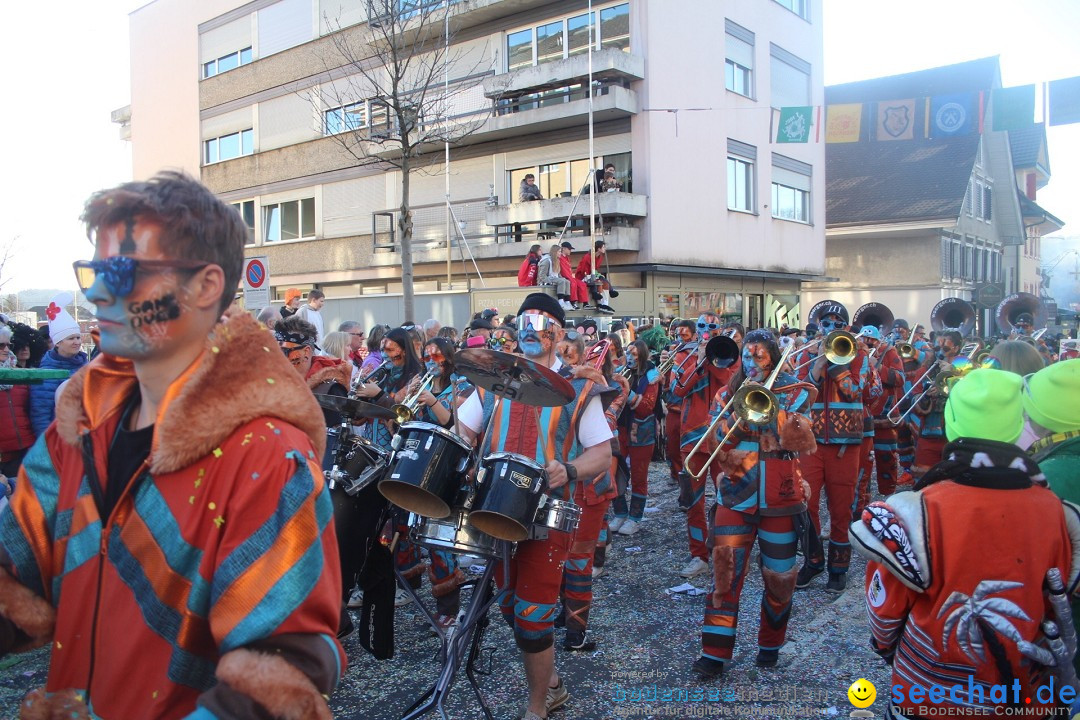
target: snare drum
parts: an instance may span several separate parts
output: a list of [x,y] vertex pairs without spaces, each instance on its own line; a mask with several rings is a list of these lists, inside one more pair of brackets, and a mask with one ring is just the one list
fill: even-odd
[[472,449],[465,440],[440,426],[422,422],[409,422],[401,425],[392,442],[393,452],[388,471],[378,483],[379,492],[392,503],[418,515],[431,518],[445,518],[451,515],[451,506],[472,460]]
[[551,498],[550,496],[544,495],[535,517],[535,524],[550,529],[573,534],[578,525],[581,513],[581,507],[571,501]]
[[483,459],[477,478],[477,496],[474,508],[469,514],[468,522],[481,531],[501,540],[520,541],[528,539],[543,493],[547,485],[543,467],[531,459],[514,453],[498,452],[489,455]]
[[343,488],[347,494],[354,495],[382,477],[388,466],[390,455],[389,451],[380,448],[365,438],[353,436],[342,450],[338,460],[338,468]]
[[457,507],[452,510],[450,517],[444,519],[420,518],[410,534],[416,543],[432,548],[464,554],[469,554],[485,558],[502,558],[499,549],[499,540],[480,531],[468,524],[469,512],[463,508]]

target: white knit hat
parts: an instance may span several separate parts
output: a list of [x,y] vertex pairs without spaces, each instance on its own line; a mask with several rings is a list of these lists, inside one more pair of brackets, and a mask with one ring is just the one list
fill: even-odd
[[80,327],[65,307],[75,301],[71,293],[61,293],[53,298],[46,311],[49,323],[49,331],[51,340],[55,344],[74,335],[82,333]]

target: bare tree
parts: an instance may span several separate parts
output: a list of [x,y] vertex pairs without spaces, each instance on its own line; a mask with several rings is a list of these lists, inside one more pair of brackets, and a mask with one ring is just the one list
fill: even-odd
[[12,278],[4,273],[5,269],[8,263],[17,253],[20,237],[14,236],[6,242],[0,245],[0,288],[7,284]]
[[401,196],[396,233],[400,243],[405,319],[415,319],[412,248],[413,217],[410,205],[410,175],[442,159],[444,143],[457,144],[484,124],[491,107],[465,107],[482,79],[480,71],[488,66],[482,58],[472,59],[463,51],[454,48],[454,35],[450,27],[455,0],[368,0],[370,18],[365,28],[342,28],[339,22],[326,18],[333,50],[320,57],[329,80],[310,98],[325,119],[324,133],[333,137],[358,164],[380,164],[401,171]]

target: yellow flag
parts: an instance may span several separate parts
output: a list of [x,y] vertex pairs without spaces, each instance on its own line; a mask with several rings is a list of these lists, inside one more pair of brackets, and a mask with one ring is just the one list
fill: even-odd
[[858,142],[860,138],[862,107],[862,103],[846,104],[828,105],[826,111],[826,143],[837,143]]

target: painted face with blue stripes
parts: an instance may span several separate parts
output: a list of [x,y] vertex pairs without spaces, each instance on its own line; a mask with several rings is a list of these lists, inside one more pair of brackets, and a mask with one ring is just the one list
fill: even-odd
[[742,353],[742,368],[746,379],[758,382],[763,382],[774,367],[768,348],[765,344],[751,342],[743,346]]

